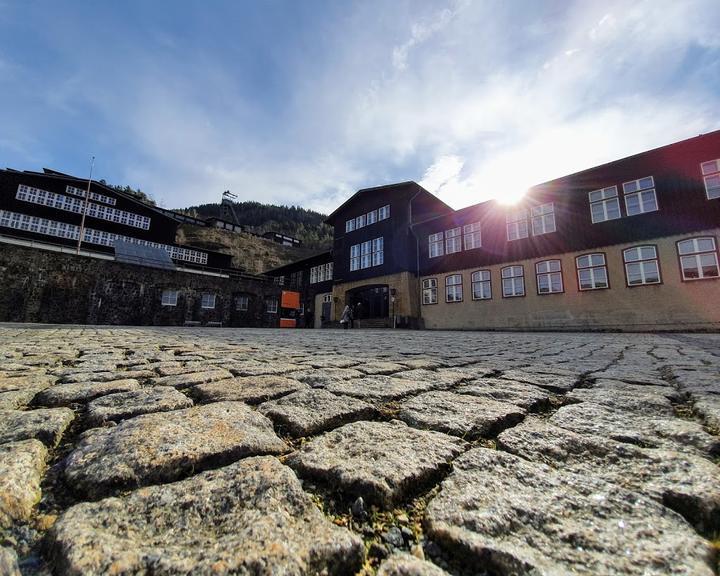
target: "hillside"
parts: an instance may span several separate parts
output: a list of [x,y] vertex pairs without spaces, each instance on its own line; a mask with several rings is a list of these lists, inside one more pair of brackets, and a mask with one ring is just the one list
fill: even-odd
[[267,239],[245,233],[236,233],[215,228],[195,226],[183,223],[178,229],[177,238],[178,243],[221,252],[232,255],[232,263],[234,267],[242,268],[252,273],[260,273],[273,268],[308,257],[321,251],[321,250],[304,246],[296,247],[283,246]]
[[[283,233],[301,240],[305,248],[310,248],[317,251],[329,249],[332,244],[332,228],[324,223],[325,215],[314,211],[294,206],[283,206],[264,204],[253,201],[232,203],[237,219],[237,224],[244,226],[250,231],[259,234],[270,231]],[[228,219],[223,216],[222,208],[219,203],[210,203],[177,210],[179,212],[203,219],[214,217]]]

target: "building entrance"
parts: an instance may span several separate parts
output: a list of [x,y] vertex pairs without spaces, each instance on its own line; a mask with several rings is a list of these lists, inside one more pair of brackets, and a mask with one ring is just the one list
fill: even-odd
[[346,302],[352,306],[356,319],[385,318],[389,318],[389,290],[388,285],[374,285],[370,286],[363,286],[346,292]]

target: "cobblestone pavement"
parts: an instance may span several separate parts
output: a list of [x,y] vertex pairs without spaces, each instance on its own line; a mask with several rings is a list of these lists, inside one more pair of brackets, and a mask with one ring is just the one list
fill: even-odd
[[34,327],[0,325],[0,574],[454,574],[717,574],[720,543],[720,335],[632,335],[610,334],[259,330],[229,329]]

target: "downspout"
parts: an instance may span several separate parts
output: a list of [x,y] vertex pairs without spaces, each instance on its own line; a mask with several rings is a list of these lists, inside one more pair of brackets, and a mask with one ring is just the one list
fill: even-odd
[[409,202],[409,230],[415,239],[416,247],[415,255],[416,257],[416,297],[418,316],[418,327],[421,320],[421,305],[422,291],[419,279],[420,258],[419,257],[419,239],[414,230],[413,215],[412,211],[414,199],[420,194],[421,190],[417,190],[411,198]]

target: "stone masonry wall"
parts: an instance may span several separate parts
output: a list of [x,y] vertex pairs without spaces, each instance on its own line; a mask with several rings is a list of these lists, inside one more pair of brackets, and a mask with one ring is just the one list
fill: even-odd
[[[182,325],[186,322],[221,322],[223,326],[245,326],[272,327],[278,325],[278,314],[265,313],[265,298],[279,298],[280,288],[259,278],[227,278],[123,264],[111,261],[3,244],[0,248],[0,321],[48,323],[133,325]],[[177,305],[162,306],[163,290],[178,290]],[[203,310],[201,303],[203,293],[216,294],[215,308]],[[237,311],[236,298],[241,295],[249,296],[248,311]]]

